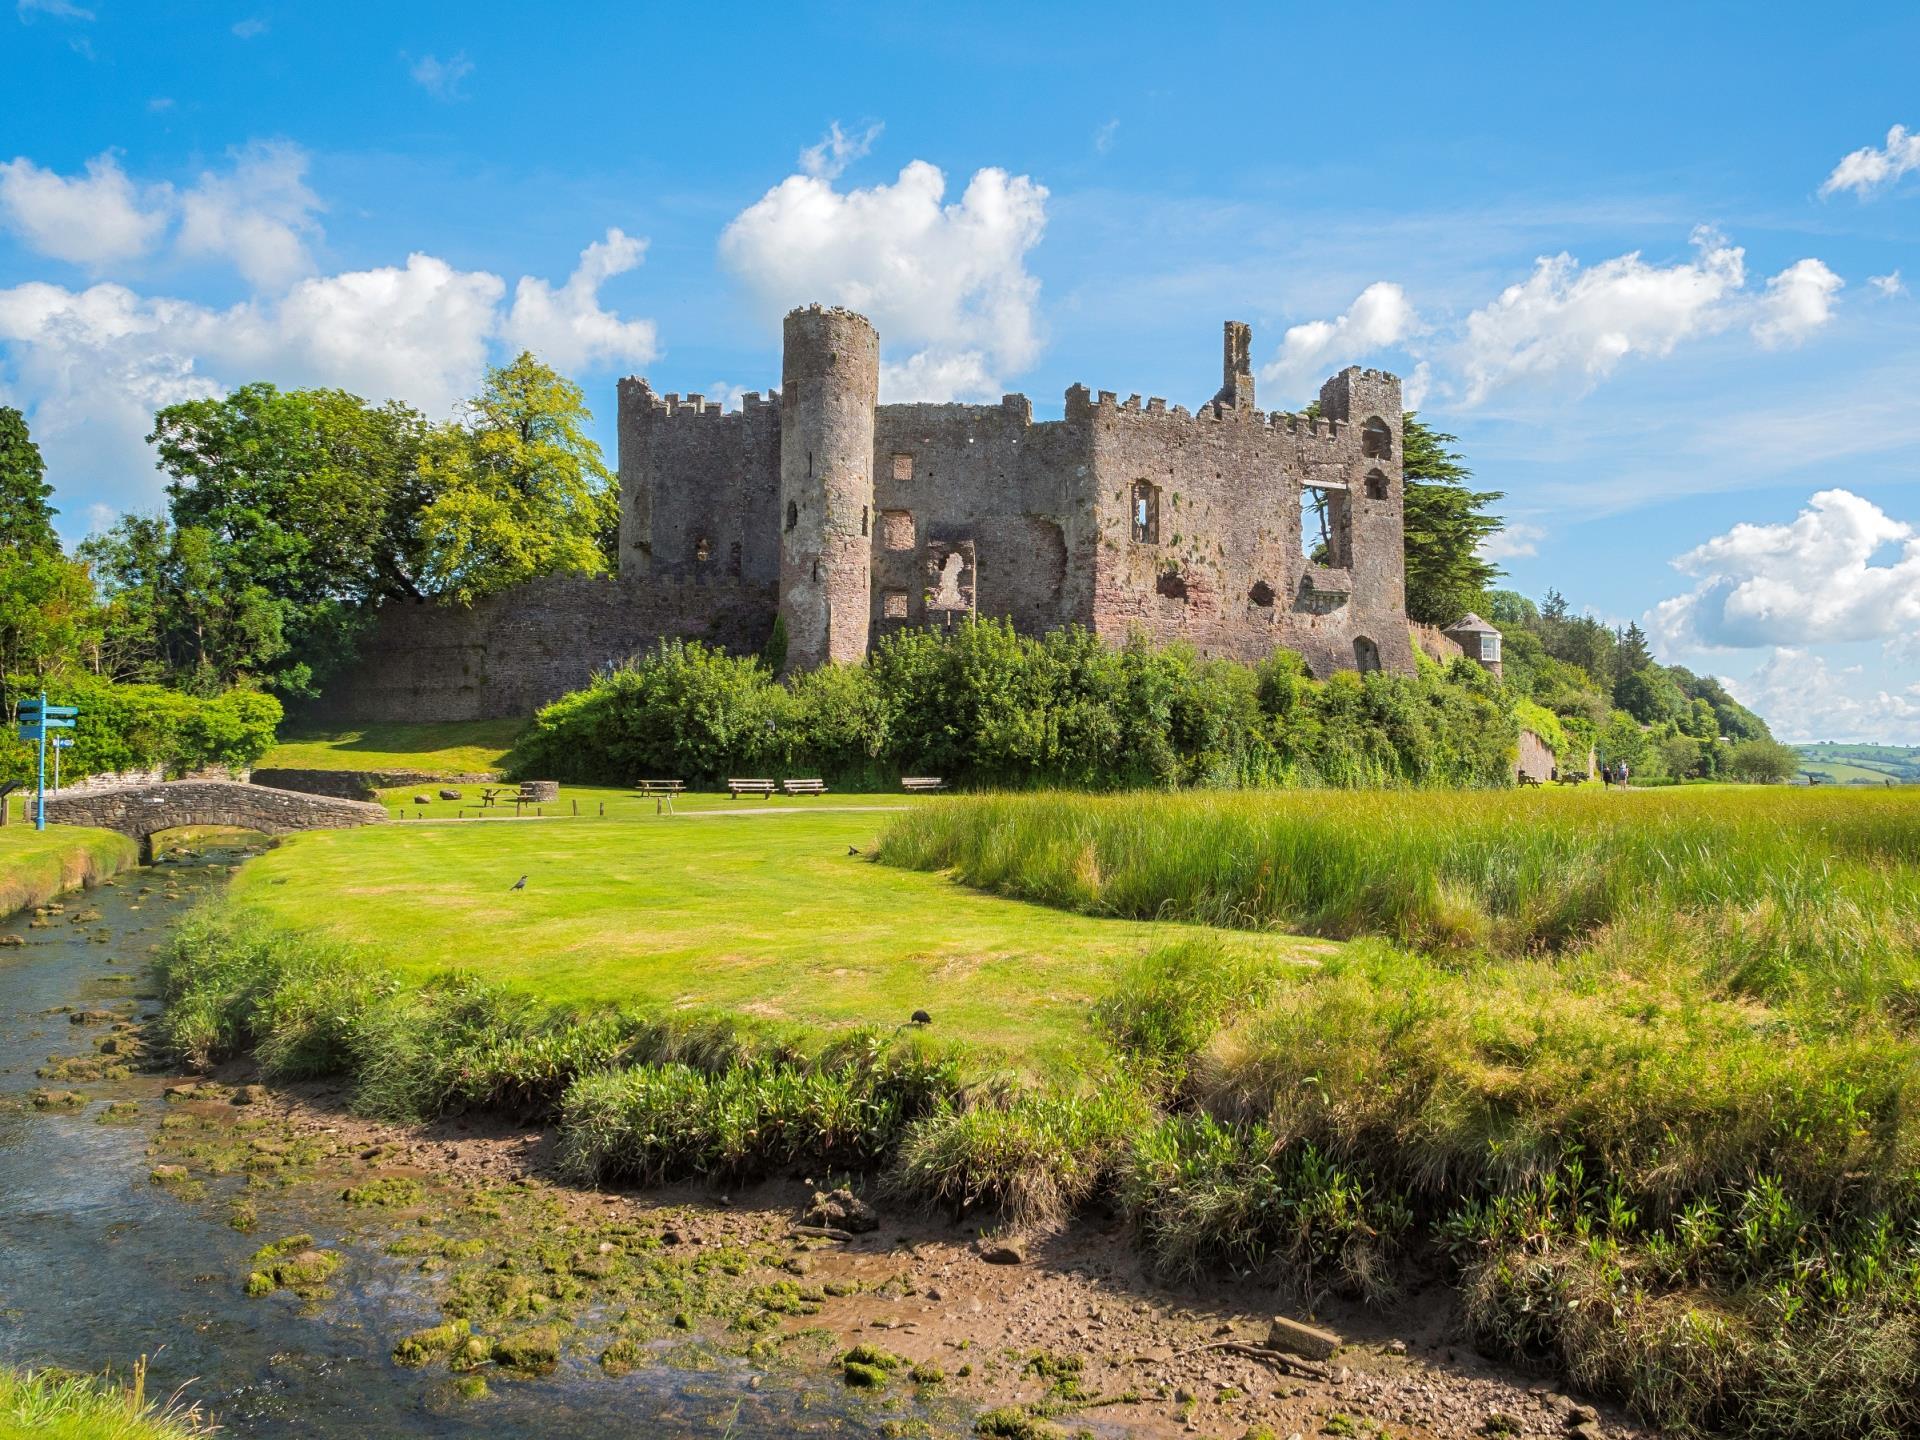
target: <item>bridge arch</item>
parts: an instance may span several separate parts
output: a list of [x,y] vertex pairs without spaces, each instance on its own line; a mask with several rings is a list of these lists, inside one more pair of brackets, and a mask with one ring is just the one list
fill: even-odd
[[387,822],[388,814],[381,805],[227,781],[185,780],[160,783],[133,784],[50,796],[45,809],[49,823],[75,824],[116,831],[139,841],[142,863],[151,863],[153,835],[184,826],[231,826],[269,834],[283,834],[306,830],[344,828]]

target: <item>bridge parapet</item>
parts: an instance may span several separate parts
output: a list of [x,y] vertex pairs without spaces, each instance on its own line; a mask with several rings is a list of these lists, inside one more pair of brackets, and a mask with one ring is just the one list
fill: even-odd
[[140,841],[143,860],[151,860],[151,836],[161,831],[192,825],[234,826],[269,834],[282,834],[306,830],[344,828],[386,822],[389,816],[381,805],[225,781],[185,780],[153,784],[136,784],[49,797],[46,809],[48,822],[89,826],[116,831]]

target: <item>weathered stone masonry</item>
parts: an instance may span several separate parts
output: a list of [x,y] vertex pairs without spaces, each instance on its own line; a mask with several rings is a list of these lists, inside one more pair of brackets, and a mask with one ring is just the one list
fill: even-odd
[[[1300,649],[1318,675],[1340,668],[1412,668],[1404,605],[1399,381],[1381,372],[1348,369],[1325,384],[1317,419],[1257,411],[1247,326],[1226,326],[1222,388],[1198,411],[1073,386],[1062,421],[1036,423],[1026,397],[1008,394],[998,405],[876,404],[877,336],[865,318],[814,306],[787,316],[783,392],[727,414],[698,395],[657,395],[643,379],[620,386],[621,574],[633,577],[777,579],[794,666],[859,657],[872,637],[902,626],[949,622],[967,612],[1005,617],[1026,632],[1077,622],[1118,643],[1138,628],[1157,639],[1187,638],[1207,652],[1254,659],[1281,647]],[[1303,515],[1316,529],[1326,514],[1325,563],[1309,562],[1302,546]],[[865,622],[844,612],[865,600]]]
[[1035,422],[1027,398],[1010,394],[994,405],[876,403],[879,337],[864,316],[812,305],[785,318],[782,392],[748,394],[737,411],[628,378],[619,385],[620,564],[618,581],[547,580],[462,611],[436,605],[389,608],[359,670],[329,697],[339,719],[457,719],[525,714],[662,636],[697,636],[740,651],[760,648],[779,613],[786,623],[790,669],[860,658],[874,640],[902,627],[951,624],[968,614],[1002,617],[1027,634],[1080,623],[1115,645],[1137,632],[1243,660],[1297,649],[1319,677],[1341,669],[1413,669],[1404,598],[1400,385],[1386,373],[1348,368],[1322,386],[1317,417],[1256,410],[1249,327],[1226,325],[1221,388],[1198,410],[1073,386],[1060,421]]
[[140,841],[143,863],[152,861],[152,835],[184,826],[227,825],[270,834],[386,823],[388,813],[379,805],[225,781],[185,780],[149,785],[134,785],[65,794],[47,800],[46,812],[49,823],[83,825],[116,831]]

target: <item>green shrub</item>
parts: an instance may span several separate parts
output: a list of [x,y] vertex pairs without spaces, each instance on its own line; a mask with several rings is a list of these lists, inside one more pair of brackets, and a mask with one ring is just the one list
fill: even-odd
[[967,783],[1088,788],[1270,785],[1274,784],[1487,786],[1509,784],[1516,729],[1505,697],[1485,671],[1467,663],[1410,677],[1342,673],[1323,684],[1308,679],[1298,656],[1278,655],[1256,666],[1202,657],[1188,645],[1154,646],[1141,638],[1116,649],[1076,626],[1029,638],[1002,621],[981,620],[948,631],[910,630],[886,636],[860,665],[825,666],[780,685],[762,661],[728,656],[695,642],[671,642],[598,675],[589,686],[543,709],[508,761],[513,774],[613,783],[654,775],[709,782],[735,775],[804,771],[848,784],[888,783],[900,773],[933,773]]
[[[170,776],[216,767],[244,770],[271,749],[282,712],[277,698],[238,688],[205,699],[155,685],[114,683],[99,677],[80,674],[49,693],[50,702],[78,706],[78,722],[70,734],[74,744],[61,759],[62,779],[159,767]],[[10,729],[0,736],[0,780],[27,780],[34,774],[36,748],[16,739]]]

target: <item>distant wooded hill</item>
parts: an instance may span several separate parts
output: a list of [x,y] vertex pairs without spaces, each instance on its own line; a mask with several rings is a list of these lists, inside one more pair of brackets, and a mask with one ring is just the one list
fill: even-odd
[[1801,775],[1820,783],[1884,785],[1889,779],[1896,783],[1920,783],[1920,746],[1903,746],[1820,742],[1795,746],[1802,758]]

